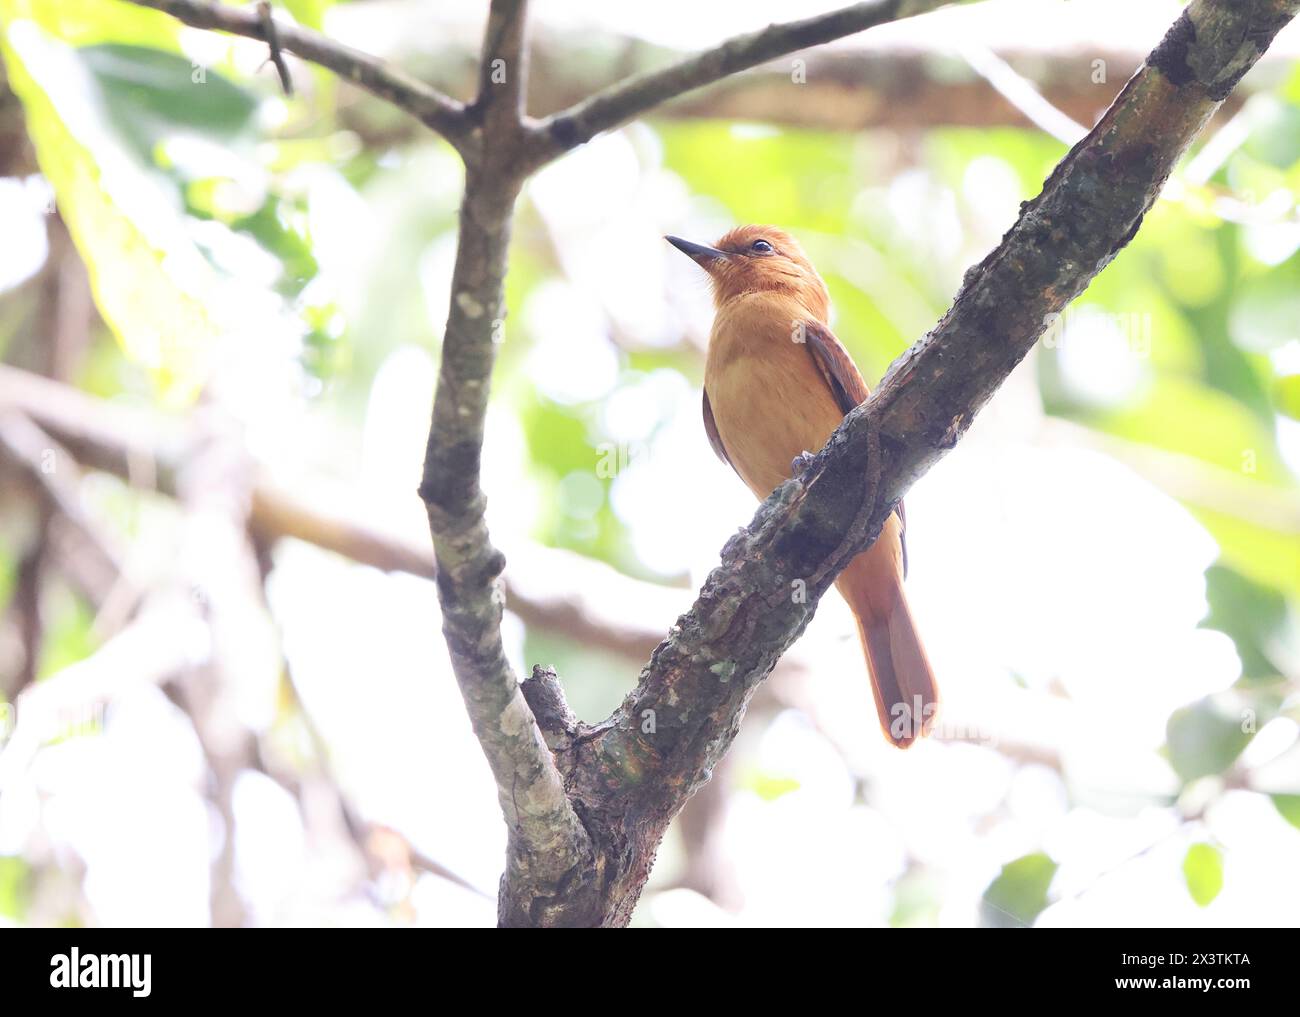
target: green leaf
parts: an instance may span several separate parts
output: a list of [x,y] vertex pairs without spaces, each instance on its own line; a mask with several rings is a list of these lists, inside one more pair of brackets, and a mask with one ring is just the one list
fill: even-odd
[[1274,589],[1252,581],[1233,569],[1216,563],[1205,572],[1209,612],[1200,627],[1223,632],[1233,639],[1242,662],[1244,679],[1255,679],[1275,676],[1279,671],[1267,656],[1267,648],[1285,626],[1287,618],[1286,599]]
[[1275,379],[1273,387],[1273,400],[1279,412],[1295,420],[1300,420],[1300,374],[1290,374]]
[[[1250,484],[1259,484],[1264,497],[1275,498],[1294,490],[1295,479],[1278,454],[1271,419],[1267,424],[1237,399],[1188,378],[1161,375],[1140,403],[1104,414],[1093,414],[1083,418],[1090,426],[1133,442],[1159,448],[1230,471],[1240,477],[1247,492]],[[1296,596],[1300,596],[1300,539],[1281,523],[1277,527],[1196,503],[1188,492],[1179,492],[1189,510],[1219,543],[1223,563],[1258,584]]]
[[47,677],[87,658],[97,649],[98,641],[94,633],[94,613],[82,599],[65,590],[62,596],[57,597],[48,619],[37,672],[39,678]]
[[1235,713],[1217,699],[1207,698],[1173,712],[1167,724],[1167,751],[1172,766],[1182,781],[1187,782],[1206,776],[1221,774],[1231,766],[1251,739],[1252,735],[1248,730],[1239,711]]
[[999,875],[989,886],[983,895],[982,910],[983,925],[990,927],[1028,927],[1047,906],[1049,888],[1057,870],[1057,864],[1045,853],[1039,852],[1026,855],[1004,865]]
[[[1300,597],[1300,542],[1293,531],[1276,529],[1226,513],[1188,505],[1189,511],[1214,537],[1222,553],[1221,561],[1257,584],[1277,589],[1292,597]],[[1268,495],[1285,489],[1269,486]]]
[[758,770],[754,770],[745,774],[740,782],[740,786],[755,793],[764,801],[770,802],[799,789],[801,783],[796,779],[786,776],[775,775]]
[[29,867],[21,857],[7,857],[0,857],[0,916],[21,922],[24,916],[28,894]]
[[854,144],[851,137],[820,132],[752,128],[736,125],[729,131],[709,122],[659,124],[666,165],[682,175],[696,193],[713,196],[740,212],[743,206],[746,221],[776,223],[795,232],[815,230],[842,233],[845,216],[859,188],[854,170]]
[[925,868],[913,866],[898,880],[894,890],[894,904],[889,920],[890,927],[901,928],[937,927],[943,902],[943,886],[941,880]]
[[1258,160],[1281,169],[1286,169],[1300,160],[1300,110],[1266,93],[1258,96],[1251,102],[1250,134],[1242,149]]
[[1300,794],[1272,794],[1271,798],[1279,813],[1292,825],[1300,829]]
[[289,203],[273,195],[253,214],[235,219],[229,224],[234,228],[251,235],[283,264],[284,273],[276,285],[278,291],[289,296],[297,296],[306,284],[316,276],[319,267],[309,237],[295,227],[291,212],[295,210]]
[[1284,266],[1265,274],[1246,278],[1240,282],[1234,291],[1228,325],[1232,339],[1239,348],[1258,353],[1263,353],[1284,345],[1293,334],[1295,321],[1300,320],[1300,293],[1296,290],[1295,269]]
[[1165,376],[1160,378],[1140,403],[1097,416],[1090,422],[1107,432],[1123,438],[1192,457],[1241,474],[1251,479],[1279,486],[1293,484],[1293,478],[1277,453],[1272,427],[1265,424],[1237,398],[1190,379]]
[[299,23],[318,30],[322,28],[325,12],[334,4],[335,0],[282,0],[283,5]]
[[1193,899],[1201,907],[1206,907],[1217,897],[1223,886],[1224,879],[1222,853],[1216,846],[1206,843],[1198,843],[1190,846],[1183,861],[1183,872],[1188,890]]
[[16,562],[13,556],[9,553],[7,548],[0,548],[0,613],[7,609],[17,577]]
[[185,27],[180,21],[160,11],[153,10],[122,0],[2,0],[0,10],[7,22],[29,18],[45,31],[75,45],[117,42],[168,48],[178,48],[180,33]]
[[121,140],[128,144],[142,163],[154,163],[160,142],[189,132],[226,146],[253,140],[252,129],[258,102],[252,95],[214,71],[195,67],[189,59],[177,54],[140,46],[110,44],[78,48],[77,56],[93,76],[107,119]]

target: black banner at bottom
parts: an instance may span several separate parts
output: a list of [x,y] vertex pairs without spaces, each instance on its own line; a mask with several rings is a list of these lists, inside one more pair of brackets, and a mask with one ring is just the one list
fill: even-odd
[[[462,994],[484,983],[488,1003],[501,972],[483,982],[487,966],[520,965],[519,974],[535,977],[552,964],[556,974],[574,976],[572,946],[518,951],[466,942],[464,930],[454,939],[435,930],[53,930],[13,929],[0,942],[6,1004],[65,1002],[94,1005],[110,999],[144,1007],[156,1002],[213,1005],[272,1002],[336,1005],[348,998],[374,998],[422,982],[437,994],[436,982],[456,984]],[[1228,1005],[1256,994],[1293,993],[1296,961],[1287,930],[1116,930],[1112,931],[1036,930],[1022,936],[988,930],[838,930],[833,956],[860,952],[870,971],[828,960],[825,940],[818,940],[816,966],[799,964],[800,943],[783,944],[769,931],[761,945],[751,947],[737,930],[711,931],[716,941],[705,949],[728,951],[728,992],[740,993],[776,972],[767,961],[751,970],[743,958],[747,948],[787,961],[780,967],[806,987],[809,977],[825,979],[827,989],[853,989],[834,983],[868,977],[879,990],[893,983],[907,997],[941,999],[944,993],[994,990],[999,1001],[1059,999],[1073,1003],[1126,996],[1161,997],[1181,1005],[1197,997]],[[640,941],[641,966],[671,977],[676,951],[649,949]],[[601,949],[591,946],[583,950],[582,976],[600,978]],[[610,945],[610,975],[629,977],[626,950]],[[463,964],[457,955],[473,951],[475,963]]]

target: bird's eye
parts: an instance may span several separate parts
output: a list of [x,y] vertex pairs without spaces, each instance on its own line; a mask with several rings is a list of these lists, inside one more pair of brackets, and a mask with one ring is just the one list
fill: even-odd
[[753,242],[751,246],[751,250],[756,253],[762,254],[771,253],[774,249],[768,241],[762,239],[758,239]]

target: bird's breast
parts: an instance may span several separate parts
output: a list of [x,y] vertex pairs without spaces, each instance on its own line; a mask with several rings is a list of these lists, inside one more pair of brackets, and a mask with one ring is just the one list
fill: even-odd
[[705,386],[721,441],[738,473],[760,499],[789,477],[791,460],[803,451],[819,451],[843,417],[802,338],[799,322],[808,320],[808,314],[797,302],[786,300],[775,294],[750,294],[725,303],[715,318],[706,361]]

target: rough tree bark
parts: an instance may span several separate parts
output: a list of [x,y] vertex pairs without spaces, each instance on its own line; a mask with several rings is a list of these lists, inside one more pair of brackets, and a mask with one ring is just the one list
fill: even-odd
[[[994,251],[968,273],[952,307],[936,327],[895,363],[871,398],[851,414],[804,473],[781,486],[727,545],[690,611],[679,618],[641,673],[639,684],[612,716],[591,727],[572,717],[555,673],[538,667],[521,687],[505,659],[500,638],[502,554],[492,546],[484,523],[479,464],[495,343],[504,336],[503,286],[513,202],[528,174],[604,130],[612,129],[683,93],[791,51],[942,4],[878,0],[745,36],[660,71],[635,77],[538,122],[526,116],[525,0],[493,0],[484,42],[477,99],[464,106],[321,37],[284,29],[283,47],[337,70],[441,131],[466,159],[466,185],[449,317],[421,493],[429,511],[445,635],[467,708],[493,772],[511,837],[498,905],[502,925],[626,925],[668,823],[730,747],[750,696],[812,617],[821,596],[847,562],[872,542],[897,500],[959,437],[1057,313],[1132,239],[1179,156],[1300,5],[1300,0],[1193,0],[1093,131],[1069,152]],[[262,27],[228,9],[195,0],[135,0],[197,24],[262,38]],[[804,599],[790,596],[796,580],[807,590]]]

